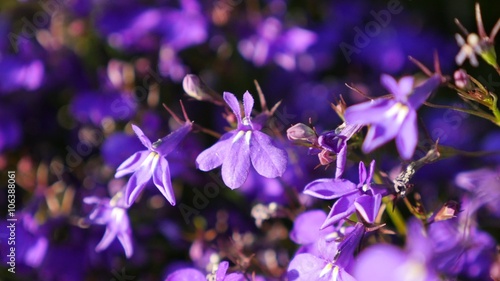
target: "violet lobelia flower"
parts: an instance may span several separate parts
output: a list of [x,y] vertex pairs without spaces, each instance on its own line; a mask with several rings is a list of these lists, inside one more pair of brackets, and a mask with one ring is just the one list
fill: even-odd
[[414,79],[411,77],[404,77],[397,82],[395,79],[388,75],[382,75],[381,82],[394,97],[394,99],[377,99],[352,106],[346,109],[345,115],[345,119],[348,124],[357,125],[371,125],[361,149],[366,153],[370,152],[394,138],[396,139],[396,146],[401,157],[406,160],[412,157],[416,147],[418,139],[417,116],[416,111],[425,101],[436,87],[440,84],[441,79],[438,74],[431,77],[418,87],[414,88]]
[[271,178],[282,176],[286,168],[287,162],[286,151],[273,145],[271,137],[261,132],[262,125],[258,122],[252,122],[250,115],[254,104],[254,100],[247,90],[243,97],[244,117],[240,112],[240,106],[237,99],[232,93],[224,92],[223,97],[233,112],[237,119],[238,124],[236,129],[224,134],[217,143],[204,151],[197,157],[196,162],[198,168],[203,171],[209,171],[222,165],[222,178],[225,184],[232,189],[238,188],[244,183],[248,176],[251,163],[257,172],[264,177]]
[[218,267],[214,269],[212,273],[206,276],[200,271],[196,269],[192,268],[186,268],[180,269],[170,274],[164,281],[205,281],[209,280],[218,281],[242,281],[247,280],[244,275],[244,274],[236,272],[234,273],[226,274],[230,264],[226,261],[222,261]]
[[139,127],[132,125],[134,131],[142,143],[148,150],[139,151],[132,155],[119,166],[115,175],[116,179],[127,174],[133,173],[129,180],[125,189],[125,200],[128,207],[132,204],[151,178],[158,189],[169,202],[172,206],[176,204],[170,176],[170,170],[168,162],[165,158],[169,153],[173,151],[183,138],[188,134],[192,127],[191,122],[186,122],[185,124],[165,137],[153,143],[147,138]]
[[304,193],[317,198],[328,200],[339,198],[333,205],[326,219],[321,227],[323,229],[348,217],[356,211],[361,218],[366,222],[373,223],[378,213],[382,197],[387,191],[387,190],[371,183],[374,170],[375,161],[371,161],[369,172],[362,161],[359,165],[359,183],[357,184],[345,179],[335,178],[327,178],[315,180],[307,185],[304,190]]
[[115,195],[112,199],[106,198],[100,198],[93,196],[87,197],[83,199],[84,203],[89,204],[94,204],[95,207],[89,216],[90,223],[101,225],[106,225],[106,230],[103,237],[95,249],[98,252],[107,248],[116,237],[123,247],[128,258],[132,257],[133,251],[130,223],[126,210],[126,204],[122,193],[120,192]]
[[354,253],[358,246],[364,233],[364,228],[361,223],[357,223],[353,230],[345,236],[343,240],[339,243],[335,241],[328,241],[322,237],[317,243],[323,245],[318,247],[321,252],[318,256],[308,253],[302,253],[295,256],[291,261],[288,267],[287,276],[289,281],[328,281],[332,280],[339,281],[355,280],[348,271],[352,265],[354,258]]

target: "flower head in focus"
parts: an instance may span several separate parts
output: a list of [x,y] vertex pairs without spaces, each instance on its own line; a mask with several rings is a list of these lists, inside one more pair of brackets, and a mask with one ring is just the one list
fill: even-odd
[[346,109],[345,116],[346,123],[354,125],[371,125],[361,149],[366,153],[370,152],[394,138],[396,139],[396,146],[401,157],[406,160],[411,158],[416,148],[418,139],[417,116],[416,111],[426,100],[434,89],[440,84],[441,78],[435,74],[418,87],[414,88],[414,79],[411,77],[405,77],[398,81],[388,75],[382,75],[381,82],[395,98],[393,99],[377,99],[352,106]]
[[173,151],[180,142],[190,131],[192,127],[192,122],[186,122],[185,124],[165,137],[153,143],[147,138],[139,127],[132,125],[132,128],[143,144],[148,150],[139,151],[132,155],[119,166],[115,175],[116,179],[127,174],[133,173],[129,180],[125,189],[125,200],[128,207],[132,204],[151,178],[158,189],[169,202],[172,206],[176,204],[170,176],[170,170],[168,162],[165,158],[169,153]]
[[243,97],[244,117],[240,111],[240,106],[237,99],[232,93],[224,92],[223,97],[233,112],[237,120],[237,128],[223,135],[217,143],[205,150],[197,157],[196,162],[198,168],[203,171],[209,171],[222,165],[222,178],[225,184],[232,189],[240,187],[245,181],[249,175],[250,163],[260,175],[269,178],[281,177],[286,169],[287,161],[286,151],[273,145],[271,137],[261,132],[262,125],[258,122],[252,122],[250,115],[255,101],[247,90]]

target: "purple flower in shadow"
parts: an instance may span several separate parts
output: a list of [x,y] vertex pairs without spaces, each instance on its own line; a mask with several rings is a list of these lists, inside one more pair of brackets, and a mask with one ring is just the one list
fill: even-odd
[[329,214],[321,227],[323,229],[348,217],[357,210],[359,216],[366,222],[373,223],[378,213],[380,206],[382,197],[388,191],[380,186],[371,184],[374,169],[375,161],[373,160],[370,165],[369,172],[362,161],[359,165],[359,183],[357,184],[345,179],[335,178],[326,178],[316,180],[305,186],[304,193],[314,197],[327,200],[339,198],[333,205]]
[[171,181],[169,163],[165,158],[169,153],[173,151],[183,138],[188,134],[192,127],[192,123],[186,122],[183,126],[161,139],[153,143],[147,138],[139,127],[132,125],[132,128],[143,144],[148,150],[139,151],[132,155],[119,166],[115,175],[116,179],[127,174],[133,173],[129,180],[125,189],[125,195],[126,205],[129,206],[132,204],[151,178],[156,186],[172,206],[176,204]]
[[287,274],[288,280],[293,281],[305,281],[316,280],[320,281],[337,280],[345,281],[350,280],[355,280],[348,271],[350,268],[354,259],[354,253],[358,246],[364,233],[364,228],[361,223],[357,223],[350,233],[347,234],[340,243],[333,241],[328,242],[323,237],[317,242],[322,245],[318,247],[321,252],[318,256],[308,253],[302,253],[295,256],[289,264]]
[[131,257],[133,253],[132,238],[130,224],[125,205],[124,198],[122,193],[119,193],[111,199],[107,198],[99,198],[94,196],[86,197],[82,200],[87,204],[94,204],[95,207],[89,216],[90,223],[101,225],[106,225],[106,229],[103,237],[95,249],[98,253],[99,252],[107,248],[116,237],[119,240],[125,251],[127,258]]
[[286,152],[282,149],[277,147],[272,144],[272,139],[267,135],[259,131],[263,126],[257,122],[252,122],[250,116],[254,104],[254,100],[247,90],[243,96],[244,115],[243,119],[240,110],[240,106],[235,96],[228,92],[224,92],[224,99],[231,109],[236,117],[238,123],[237,128],[223,135],[218,142],[211,147],[200,153],[196,160],[197,167],[203,171],[209,171],[222,165],[222,178],[225,184],[232,189],[242,186],[248,176],[251,162],[257,172],[264,177],[271,178],[282,176],[286,168],[287,162]]
[[414,81],[413,77],[403,77],[399,82],[388,75],[381,75],[381,84],[394,96],[394,99],[377,99],[352,106],[346,109],[345,115],[345,119],[348,124],[357,125],[371,125],[361,149],[366,153],[368,153],[395,138],[398,151],[401,157],[407,160],[412,157],[416,147],[418,139],[417,116],[416,110],[422,105],[432,92],[440,83],[441,79],[438,75],[434,75],[417,88],[414,88]]

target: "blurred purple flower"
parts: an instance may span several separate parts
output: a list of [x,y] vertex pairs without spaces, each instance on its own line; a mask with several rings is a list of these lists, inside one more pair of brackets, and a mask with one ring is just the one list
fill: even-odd
[[84,197],[83,202],[87,204],[94,204],[95,207],[89,216],[89,221],[94,224],[106,225],[106,230],[102,239],[96,247],[95,250],[99,252],[109,247],[112,241],[116,238],[119,240],[125,251],[127,258],[131,257],[133,253],[132,237],[130,224],[126,209],[126,205],[124,201],[123,193],[117,193],[112,199],[95,197],[96,196]]
[[486,168],[459,173],[454,180],[457,186],[466,190],[470,194],[471,198],[469,204],[470,211],[475,212],[480,208],[484,206],[495,216],[500,217],[500,208],[499,204],[500,200],[500,166],[494,169]]
[[[364,142],[362,148],[365,153],[369,153],[395,137],[398,151],[402,158],[407,160],[412,157],[416,147],[418,139],[417,116],[416,110],[422,105],[432,92],[440,83],[441,79],[438,75],[434,75],[421,85],[414,89],[414,82],[413,77],[404,77],[398,82],[389,75],[381,75],[381,82],[394,97],[394,99],[383,99],[381,98],[352,106],[346,109],[345,115],[345,119],[348,124],[359,125],[371,125]],[[377,120],[372,116],[378,116]]]
[[290,239],[294,242],[302,246],[296,253],[309,253],[315,255],[319,255],[321,250],[317,248],[318,243],[315,243],[319,240],[326,237],[334,232],[333,227],[328,227],[322,230],[319,229],[325,220],[326,220],[327,216],[325,212],[321,210],[310,210],[312,211],[307,211],[301,214],[295,219],[294,223],[293,228],[290,233]]
[[257,66],[262,66],[272,59],[280,66],[289,71],[297,69],[297,57],[306,52],[309,47],[316,42],[316,33],[298,27],[294,27],[284,31],[281,22],[275,18],[271,17],[264,20],[257,29],[256,34],[239,42],[238,48],[243,57],[251,61]]
[[22,59],[17,56],[2,55],[4,56],[0,56],[0,69],[2,69],[2,78],[0,82],[0,93],[4,93],[4,94],[22,90],[31,91],[38,89],[42,84],[45,74],[45,69],[42,61],[38,59],[28,60]]
[[186,124],[171,133],[165,137],[153,143],[147,138],[139,127],[132,125],[134,131],[142,143],[148,150],[139,151],[132,155],[119,166],[115,175],[116,179],[127,174],[133,173],[127,184],[125,191],[126,204],[129,206],[132,204],[151,178],[159,190],[172,206],[176,204],[171,181],[170,174],[169,163],[165,158],[169,153],[173,151],[183,138],[188,134],[192,127],[192,123],[186,122]]
[[91,123],[100,126],[105,118],[111,118],[118,121],[128,121],[135,115],[136,109],[136,104],[133,98],[126,93],[114,91],[110,92],[83,92],[74,97],[70,104],[70,112],[80,123]]
[[349,180],[337,178],[327,178],[315,180],[307,185],[304,189],[304,193],[317,198],[328,200],[339,198],[332,207],[330,212],[320,228],[323,229],[348,217],[356,211],[366,223],[373,223],[378,213],[380,206],[382,196],[387,190],[371,184],[375,162],[374,160],[370,163],[370,168],[368,172],[363,162],[359,163],[359,182],[357,185]]
[[22,126],[15,113],[11,110],[2,106],[0,109],[0,120],[3,120],[0,124],[0,153],[13,148],[19,146],[22,139]]
[[225,281],[243,281],[247,280],[244,275],[245,274],[240,273],[236,273],[226,274],[229,264],[227,261],[222,261],[219,265],[215,272],[210,275],[206,277],[203,273],[196,269],[188,268],[180,269],[170,274],[164,281],[204,281],[208,280]]
[[197,157],[196,162],[198,168],[203,171],[209,171],[222,165],[222,178],[225,184],[232,189],[238,188],[244,183],[248,176],[251,162],[257,172],[264,177],[271,178],[282,176],[286,168],[287,162],[286,152],[272,144],[272,139],[267,135],[259,131],[263,126],[257,122],[252,122],[250,116],[254,104],[254,100],[247,90],[244,95],[243,99],[244,111],[244,117],[242,118],[238,101],[232,93],[224,92],[224,99],[231,109],[236,117],[238,122],[237,128],[223,135],[217,143],[204,151]]
[[410,277],[414,280],[440,280],[437,275],[432,265],[432,245],[428,238],[425,236],[423,226],[420,221],[413,220],[408,223],[407,246],[406,251],[389,244],[377,244],[368,248],[360,253],[355,263],[353,274],[357,281],[378,280],[396,281],[405,280]]
[[295,256],[291,261],[288,267],[287,276],[289,281],[309,281],[314,280],[321,281],[334,280],[351,281],[355,280],[348,271],[354,259],[354,253],[358,247],[364,233],[364,226],[358,222],[351,232],[345,236],[343,240],[339,243],[334,241],[328,242],[323,238],[318,242],[324,246],[319,248],[321,252],[318,256],[308,253],[302,253]]

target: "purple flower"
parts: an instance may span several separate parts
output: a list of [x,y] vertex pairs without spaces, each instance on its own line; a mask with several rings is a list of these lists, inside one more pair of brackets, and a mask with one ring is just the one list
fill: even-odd
[[326,178],[316,180],[305,186],[304,193],[314,197],[327,200],[339,198],[333,205],[329,214],[321,227],[323,229],[348,217],[356,211],[366,223],[373,223],[378,213],[382,196],[387,191],[371,183],[374,169],[375,161],[372,161],[368,172],[362,161],[359,165],[359,182],[357,185],[349,180],[337,178]]
[[90,222],[94,224],[106,225],[106,230],[103,237],[95,249],[98,252],[107,248],[115,238],[118,238],[124,249],[127,257],[130,258],[133,253],[133,249],[131,235],[131,231],[129,219],[126,211],[126,207],[122,193],[117,193],[112,199],[104,198],[100,198],[93,196],[87,197],[83,199],[84,203],[89,204],[94,204],[96,205],[89,217]]
[[345,115],[345,119],[348,124],[357,125],[371,125],[361,149],[367,154],[392,139],[395,138],[398,151],[402,158],[409,159],[413,156],[418,140],[417,117],[416,111],[429,96],[432,91],[440,84],[440,78],[437,74],[433,76],[420,86],[414,89],[414,79],[408,76],[403,78],[398,82],[389,75],[382,75],[381,82],[395,98],[393,99],[378,99],[352,106],[346,109]]
[[272,144],[272,139],[267,135],[259,131],[262,125],[257,122],[252,122],[250,116],[254,104],[254,100],[247,90],[243,96],[244,115],[243,119],[240,110],[240,106],[235,96],[228,92],[224,92],[223,98],[232,110],[237,119],[238,124],[236,129],[224,134],[216,144],[202,152],[196,159],[196,163],[198,168],[203,171],[208,171],[222,165],[222,178],[225,184],[232,189],[238,188],[244,183],[248,176],[251,162],[257,172],[264,177],[271,178],[282,176],[286,168],[287,161],[286,152]]
[[470,208],[473,213],[478,209],[484,206],[493,214],[498,217],[500,217],[500,207],[498,203],[500,200],[500,168],[493,169],[485,168],[464,172],[458,174],[455,179],[455,183],[460,187],[468,191],[471,196]]
[[222,261],[218,267],[213,273],[206,277],[203,273],[198,270],[191,268],[186,268],[178,270],[170,274],[164,281],[204,281],[208,280],[223,281],[242,281],[247,280],[244,275],[245,274],[240,273],[236,273],[226,274],[229,264],[227,261]]
[[408,224],[407,249],[403,250],[395,246],[386,244],[377,244],[366,249],[357,258],[354,267],[353,274],[358,281],[373,280],[382,280],[393,281],[406,280],[410,277],[414,280],[440,280],[437,275],[432,265],[432,250],[431,241],[425,236],[423,226],[420,221],[414,220]]
[[326,213],[321,210],[311,210],[301,214],[295,219],[293,228],[290,234],[290,239],[296,243],[302,245],[296,253],[302,253],[306,252],[315,255],[319,255],[321,249],[317,249],[317,241],[328,236],[333,233],[335,233],[333,227],[329,227],[320,231],[321,224],[325,221],[327,217]]
[[355,134],[361,129],[362,125],[349,125],[344,123],[334,131],[327,132],[320,135],[318,139],[318,142],[321,147],[333,153],[337,154],[336,171],[335,177],[340,178],[344,171],[347,158],[347,141]]
[[353,255],[358,246],[361,239],[364,233],[364,228],[361,223],[357,223],[353,230],[348,234],[344,238],[340,243],[333,241],[328,242],[323,238],[317,242],[323,246],[318,248],[323,252],[318,256],[308,253],[297,254],[292,260],[289,265],[287,273],[288,280],[293,281],[305,281],[316,280],[320,281],[335,280],[340,280],[344,281],[351,280],[355,280],[347,271],[351,265],[354,259]]
[[151,178],[153,178],[154,183],[171,205],[175,205],[175,200],[170,175],[170,171],[168,161],[164,158],[171,152],[172,152],[179,143],[187,134],[191,130],[192,124],[188,122],[186,124],[163,138],[153,143],[147,138],[139,127],[132,125],[132,128],[143,144],[148,150],[139,151],[131,156],[118,167],[115,176],[117,178],[127,174],[133,173],[125,189],[125,196],[127,207],[132,204]]

